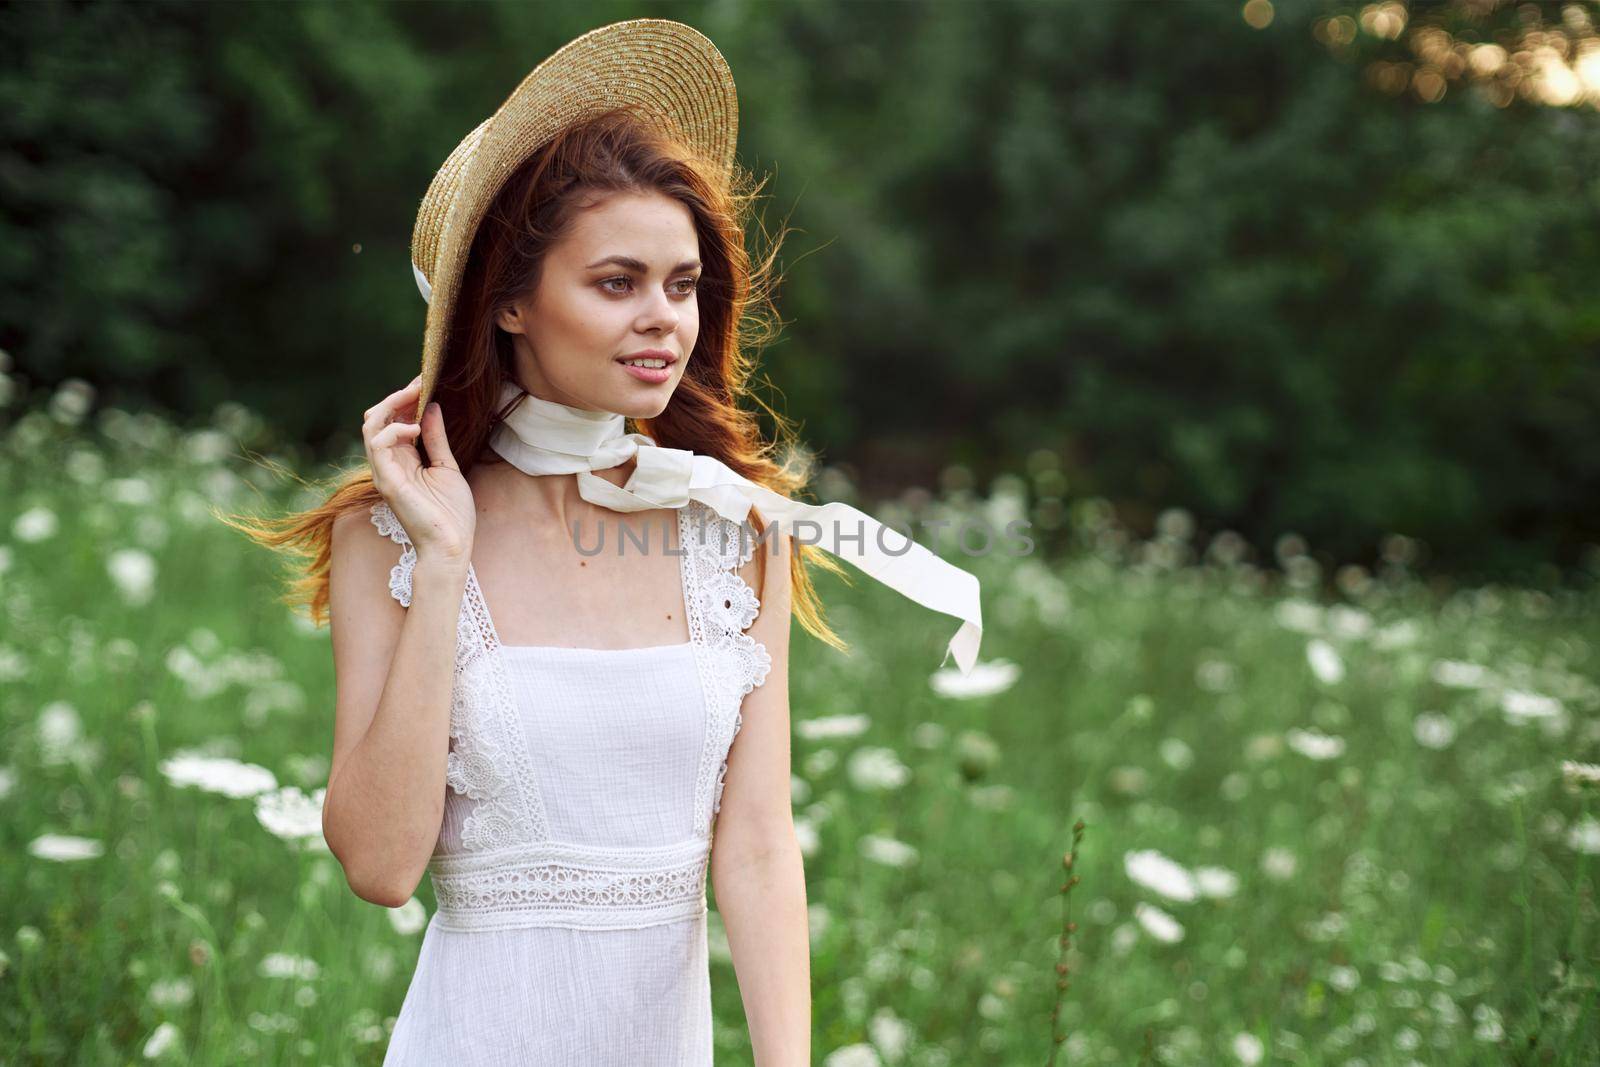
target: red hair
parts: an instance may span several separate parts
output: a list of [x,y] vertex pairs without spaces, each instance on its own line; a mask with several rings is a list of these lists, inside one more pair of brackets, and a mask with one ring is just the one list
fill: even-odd
[[[757,397],[754,401],[773,418],[779,440],[763,441],[756,415],[740,407],[755,366],[750,350],[771,341],[779,321],[770,295],[777,278],[773,269],[782,231],[758,264],[746,252],[744,225],[760,188],[737,164],[730,189],[710,177],[706,166],[677,141],[623,108],[568,127],[511,174],[486,211],[469,254],[434,395],[441,407],[452,451],[464,475],[480,462],[502,462],[486,445],[503,412],[495,409],[502,383],[511,379],[515,362],[512,339],[494,324],[494,313],[534,291],[546,253],[569,232],[579,208],[597,194],[658,192],[685,204],[693,219],[703,266],[697,290],[701,329],[683,376],[664,410],[652,420],[627,420],[625,431],[646,433],[660,445],[714,457],[748,479],[791,499],[810,479],[790,422]],[[296,557],[303,571],[291,580],[283,601],[319,625],[327,619],[331,526],[345,512],[368,509],[382,499],[364,463],[336,474],[321,487],[326,500],[312,508],[276,518],[212,514],[259,545]],[[793,612],[803,628],[834,648],[847,647],[826,623],[807,569],[811,563],[842,576],[845,571],[818,547],[789,541]],[[753,509],[749,520],[759,535],[766,527]],[[756,552],[763,585],[768,552]]]

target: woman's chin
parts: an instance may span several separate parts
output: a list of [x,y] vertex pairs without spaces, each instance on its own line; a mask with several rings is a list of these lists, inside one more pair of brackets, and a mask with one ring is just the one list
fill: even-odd
[[606,410],[637,420],[648,420],[660,415],[670,401],[676,382],[669,382],[659,385],[642,385],[637,389],[630,389],[612,397]]

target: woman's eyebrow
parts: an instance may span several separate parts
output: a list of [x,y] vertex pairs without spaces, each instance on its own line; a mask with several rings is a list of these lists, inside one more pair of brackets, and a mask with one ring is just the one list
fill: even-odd
[[[646,264],[634,258],[620,255],[610,255],[587,265],[585,269],[589,269],[612,263],[640,273],[647,273],[648,269]],[[677,273],[702,267],[701,261],[697,259],[690,259],[677,264],[669,273]]]

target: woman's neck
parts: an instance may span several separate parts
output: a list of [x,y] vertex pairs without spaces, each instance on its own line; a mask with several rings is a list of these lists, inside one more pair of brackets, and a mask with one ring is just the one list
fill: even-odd
[[[578,491],[576,474],[528,475],[489,449],[485,449],[481,457],[468,474],[467,478],[480,511],[492,510],[557,521],[564,530],[575,518],[589,523],[602,516],[616,517],[614,513],[583,500]],[[590,472],[619,487],[625,484],[636,466],[636,459],[630,458],[619,466]]]

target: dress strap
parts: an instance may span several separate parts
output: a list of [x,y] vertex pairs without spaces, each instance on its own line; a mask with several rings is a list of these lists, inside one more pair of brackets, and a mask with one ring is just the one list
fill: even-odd
[[412,576],[417,558],[416,551],[407,534],[387,502],[381,500],[370,508],[371,520],[380,533],[404,547],[398,563],[391,569],[389,585],[391,594],[404,606],[409,607],[412,599]]
[[[473,802],[459,830],[463,847],[470,851],[487,851],[542,841],[549,837],[544,810],[515,710],[513,693],[498,651],[498,639],[470,563],[456,630],[456,648],[449,731],[451,741],[446,760],[446,782],[453,790]],[[399,560],[390,572],[390,591],[401,604],[410,607],[417,554],[410,538],[385,500],[371,506],[372,522],[380,532],[404,547]]]
[[765,681],[772,659],[763,645],[744,632],[754,623],[761,605],[757,595],[738,570],[752,558],[757,545],[747,530],[741,538],[741,527],[695,500],[682,509],[685,559],[686,603],[692,642],[729,655],[720,679],[733,697],[741,698]]
[[713,704],[707,738],[708,752],[713,745],[723,753],[714,776],[704,770],[696,793],[704,795],[704,803],[696,805],[702,819],[701,832],[709,832],[710,822],[719,811],[729,748],[742,723],[742,698],[767,679],[772,659],[764,645],[745,632],[756,621],[761,601],[738,570],[753,557],[757,545],[750,532],[698,501],[692,500],[680,510],[680,538],[684,559],[685,597],[691,640],[698,648],[703,680]]

